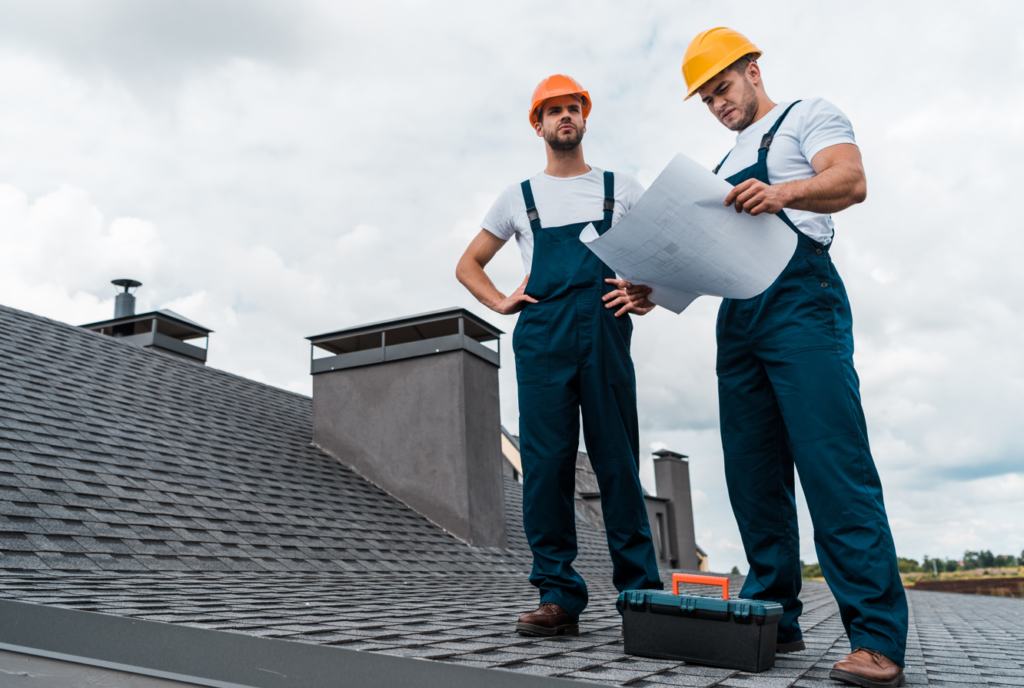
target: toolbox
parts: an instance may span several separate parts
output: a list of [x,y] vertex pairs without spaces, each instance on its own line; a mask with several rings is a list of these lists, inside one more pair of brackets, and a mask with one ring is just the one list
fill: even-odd
[[[627,590],[619,595],[618,606],[622,610],[625,652],[630,655],[673,660],[752,672],[766,671],[774,666],[778,623],[784,611],[779,603],[741,599],[729,599],[729,578],[673,573],[673,593],[654,590]],[[721,595],[679,594],[679,583],[691,583],[721,586]]]

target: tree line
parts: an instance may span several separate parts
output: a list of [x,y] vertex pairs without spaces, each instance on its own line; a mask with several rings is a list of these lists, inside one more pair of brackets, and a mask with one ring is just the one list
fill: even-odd
[[[898,569],[900,573],[914,573],[918,572],[936,574],[940,573],[993,568],[1009,568],[1024,566],[1024,550],[1019,556],[1009,555],[994,555],[991,550],[975,551],[967,550],[961,560],[932,558],[926,554],[920,564],[916,559],[898,557]],[[802,576],[805,579],[824,577],[819,564],[806,564],[801,560]]]
[[993,568],[1008,568],[1020,566],[1024,566],[1024,550],[1019,557],[1012,555],[994,555],[991,550],[975,551],[967,550],[961,560],[931,558],[926,554],[922,563],[918,564],[916,560],[899,558],[901,572],[917,572],[934,573]]

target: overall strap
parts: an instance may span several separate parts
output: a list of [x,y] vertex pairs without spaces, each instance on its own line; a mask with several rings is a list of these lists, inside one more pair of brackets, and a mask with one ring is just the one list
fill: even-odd
[[[764,162],[767,158],[767,154],[775,134],[783,121],[794,106],[802,101],[798,100],[791,104],[778,119],[767,133],[762,138],[760,146],[758,150],[758,162]],[[713,170],[713,174],[717,175],[722,166],[728,158],[732,151],[731,150]]]
[[777,120],[771,128],[762,138],[760,146],[758,150],[758,162],[765,162],[767,159],[767,155],[775,134],[786,117],[792,108],[802,101],[798,100],[790,105]]
[[722,160],[713,170],[713,174],[717,175],[720,169],[725,162],[728,158],[732,151],[730,150]]
[[611,227],[615,204],[614,193],[614,173],[605,170],[603,177],[604,179],[604,203],[603,207],[604,213],[603,225],[601,231],[602,234]]
[[533,232],[537,232],[541,230],[541,224],[539,218],[539,214],[536,208],[531,185],[529,180],[521,182],[521,187],[527,211],[527,215]]

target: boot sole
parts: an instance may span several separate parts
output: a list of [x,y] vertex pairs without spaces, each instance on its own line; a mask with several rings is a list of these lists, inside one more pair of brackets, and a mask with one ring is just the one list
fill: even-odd
[[781,643],[776,645],[776,654],[785,654],[797,652],[805,650],[806,646],[803,640],[786,643]]
[[829,676],[832,679],[859,686],[863,688],[898,688],[906,685],[906,677],[902,671],[899,675],[888,681],[879,681],[871,679],[867,677],[843,670],[832,669]]
[[516,630],[520,635],[535,637],[547,637],[563,635],[579,636],[579,628],[578,624],[568,624],[557,626],[550,628],[524,623],[516,623]]

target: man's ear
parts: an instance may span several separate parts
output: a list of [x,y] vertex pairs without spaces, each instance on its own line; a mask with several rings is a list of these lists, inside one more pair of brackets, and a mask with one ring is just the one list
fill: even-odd
[[748,79],[755,85],[759,84],[761,78],[760,69],[758,63],[755,61],[751,61],[748,65],[746,71]]
[[542,121],[538,121],[538,122],[534,124],[535,130],[538,137],[544,137],[543,130],[543,126]]

